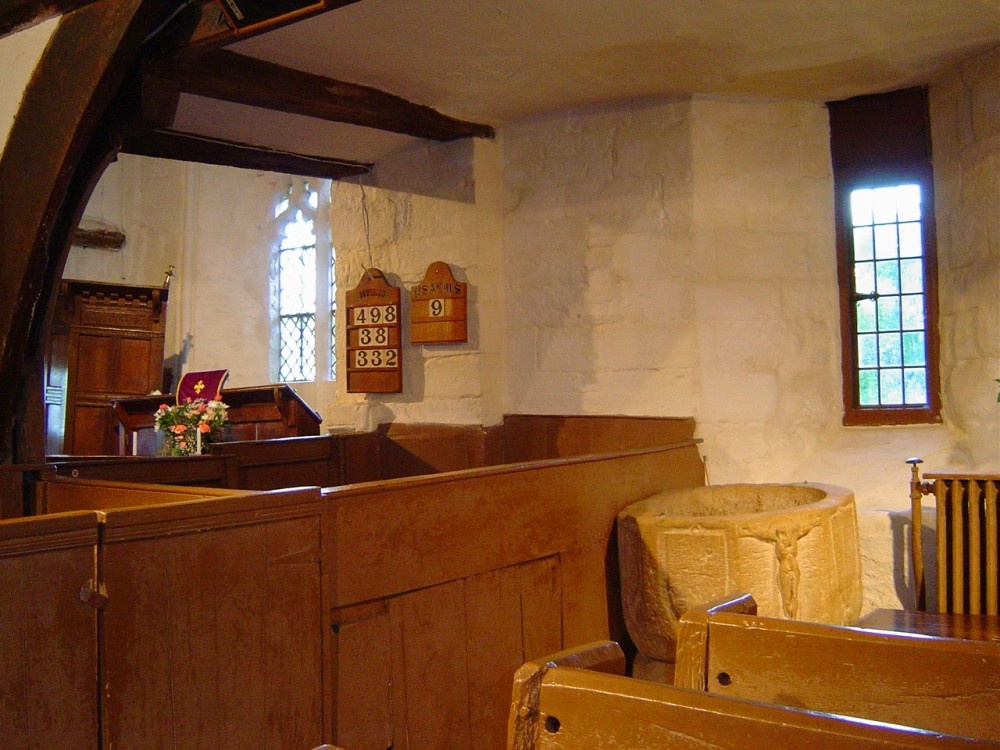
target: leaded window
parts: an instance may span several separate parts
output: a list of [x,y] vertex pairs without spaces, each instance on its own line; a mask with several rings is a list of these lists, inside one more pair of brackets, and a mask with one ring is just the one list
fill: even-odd
[[842,359],[845,425],[907,424],[940,421],[934,217],[927,97],[924,89],[907,90],[831,103],[831,140],[836,198],[837,236],[841,301]]
[[920,184],[908,184],[856,189],[850,193],[851,212],[858,391],[859,407],[928,406],[927,348]]
[[294,382],[332,379],[335,368],[334,324],[336,291],[333,280],[333,252],[327,225],[329,185],[323,181],[313,182],[296,178],[288,184],[287,189],[276,202],[274,213],[276,237],[274,281],[276,318],[277,379],[282,382]]

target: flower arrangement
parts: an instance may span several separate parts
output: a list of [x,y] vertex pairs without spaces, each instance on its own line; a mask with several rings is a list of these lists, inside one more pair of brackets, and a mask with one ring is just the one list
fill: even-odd
[[228,422],[228,405],[219,400],[188,399],[175,406],[163,403],[154,414],[155,428],[164,435],[163,453],[176,456],[200,454],[207,445],[220,436]]

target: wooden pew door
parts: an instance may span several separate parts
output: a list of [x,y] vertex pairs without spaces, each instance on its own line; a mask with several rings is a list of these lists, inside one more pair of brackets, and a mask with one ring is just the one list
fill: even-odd
[[103,614],[102,673],[105,748],[186,747],[311,748],[324,742],[323,615],[321,584],[321,506],[317,489],[303,489],[154,507],[114,510],[107,512],[103,567],[109,602]]
[[562,631],[560,562],[557,555],[406,593],[390,599],[334,609],[334,628],[339,665],[336,679],[337,743],[345,748],[411,750],[452,750],[456,748],[502,749],[506,743],[506,720],[513,673],[526,658],[537,657],[560,648]]
[[81,589],[88,590],[94,578],[99,523],[97,513],[81,512],[47,517],[11,520],[0,524],[0,729],[4,748],[59,748],[63,750],[91,750],[96,746],[98,733],[97,610],[81,600]]

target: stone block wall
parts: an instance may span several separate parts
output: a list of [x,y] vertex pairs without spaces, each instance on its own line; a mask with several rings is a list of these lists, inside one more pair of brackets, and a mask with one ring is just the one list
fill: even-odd
[[509,293],[524,303],[508,306],[508,399],[510,410],[695,416],[715,481],[769,479],[785,475],[815,447],[819,437],[837,423],[839,402],[839,337],[827,120],[823,106],[806,103],[758,103],[697,98],[554,116],[504,130],[505,194],[505,249]]
[[945,416],[961,430],[959,445],[974,466],[1000,468],[1000,406],[996,399],[1000,369],[1000,49],[974,58],[957,67],[930,89],[939,261],[939,297],[941,309],[941,363]]

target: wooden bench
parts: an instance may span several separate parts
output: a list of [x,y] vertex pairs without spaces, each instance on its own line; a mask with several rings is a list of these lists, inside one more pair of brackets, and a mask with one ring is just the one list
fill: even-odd
[[526,663],[516,672],[508,728],[508,750],[571,750],[699,748],[754,750],[817,747],[829,750],[877,748],[965,748],[994,746],[986,741],[944,735],[918,729],[729,698],[625,677],[623,653],[616,643],[602,640]]
[[919,727],[936,732],[1000,741],[1000,643],[877,631],[756,616],[752,598],[746,595],[691,610],[681,617],[675,681],[677,686],[743,699]]

